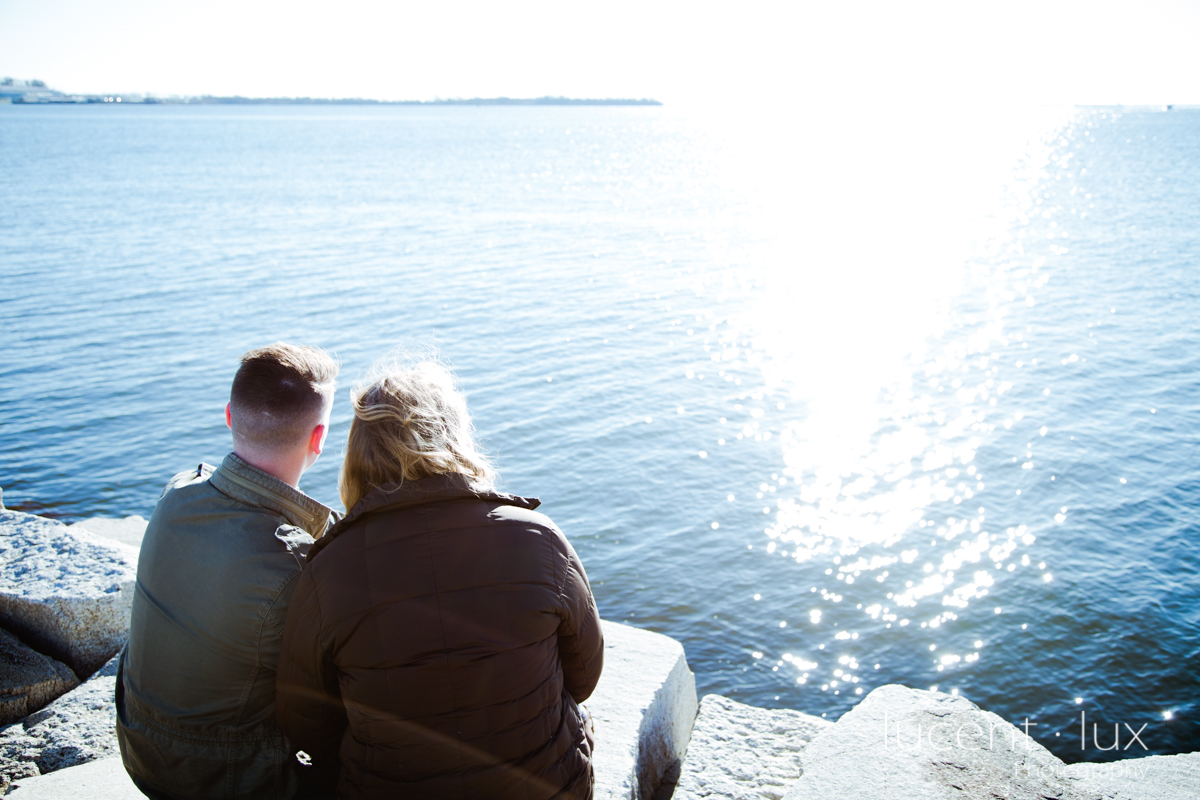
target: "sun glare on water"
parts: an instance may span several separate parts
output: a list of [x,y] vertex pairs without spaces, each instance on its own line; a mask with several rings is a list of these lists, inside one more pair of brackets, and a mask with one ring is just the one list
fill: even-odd
[[[838,119],[834,135],[787,127],[767,146],[747,149],[737,168],[760,181],[754,191],[763,201],[762,290],[752,308],[728,324],[713,360],[728,365],[743,359],[760,367],[766,387],[757,399],[773,414],[784,466],[759,486],[765,525],[763,550],[798,562],[795,591],[817,603],[805,616],[815,643],[830,624],[829,607],[837,603],[839,624],[827,631],[831,645],[856,640],[869,626],[937,629],[986,594],[1002,574],[1030,564],[1020,551],[1035,539],[1024,525],[992,528],[985,503],[988,476],[975,455],[989,433],[1024,416],[1011,397],[1011,348],[1020,348],[1024,330],[1015,328],[1014,311],[1031,307],[1046,276],[1046,257],[1027,251],[1018,233],[1033,212],[1033,196],[1052,170],[1070,162],[1058,139],[1075,112],[1065,109],[939,113],[923,109],[920,114],[865,114],[854,124]],[[963,653],[931,653],[935,671],[980,659],[979,644]],[[848,681],[855,663],[838,665],[826,691]],[[753,419],[736,436],[772,436]]]

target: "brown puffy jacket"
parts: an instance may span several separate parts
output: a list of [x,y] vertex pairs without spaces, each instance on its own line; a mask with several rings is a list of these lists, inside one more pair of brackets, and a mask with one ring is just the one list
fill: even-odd
[[592,693],[602,669],[603,643],[598,613],[581,563],[568,541],[547,517],[534,511],[536,500],[472,491],[464,475],[448,474],[374,490],[311,549],[286,619],[277,678],[276,716],[281,729],[320,766],[340,757],[339,798],[488,798],[588,800],[592,795],[591,755],[578,705]]

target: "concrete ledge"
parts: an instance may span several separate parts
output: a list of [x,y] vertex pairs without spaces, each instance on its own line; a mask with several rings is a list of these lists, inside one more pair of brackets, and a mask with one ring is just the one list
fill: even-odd
[[650,800],[664,780],[674,782],[687,747],[698,706],[693,675],[687,665],[682,645],[667,636],[611,622],[602,622],[606,645],[604,671],[594,694],[584,705],[594,717],[596,730],[595,777],[595,800]]
[[148,522],[145,518],[136,515],[123,518],[106,518],[96,517],[86,519],[68,526],[68,530],[84,530],[101,537],[115,541],[140,549],[141,544]]
[[8,796],[18,797],[22,800],[144,800],[144,796],[131,783],[119,757],[110,757],[42,776],[23,780],[11,787]]
[[706,695],[701,703],[678,785],[673,796],[677,800],[742,800],[746,798],[777,800],[800,778],[803,770],[803,753],[810,740],[833,724],[825,719],[786,709],[764,709],[742,704],[718,695]]

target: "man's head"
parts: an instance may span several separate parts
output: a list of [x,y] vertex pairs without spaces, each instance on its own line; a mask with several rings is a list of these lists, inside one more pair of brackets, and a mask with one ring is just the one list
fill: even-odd
[[233,432],[235,451],[244,456],[248,454],[261,458],[286,458],[305,453],[303,469],[310,465],[321,451],[332,405],[339,366],[328,354],[317,348],[278,343],[246,352],[234,379],[226,419]]

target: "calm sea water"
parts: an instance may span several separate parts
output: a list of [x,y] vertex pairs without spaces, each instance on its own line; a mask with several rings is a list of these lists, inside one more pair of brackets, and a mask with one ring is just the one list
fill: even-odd
[[[345,386],[393,346],[434,347],[456,368],[507,491],[537,496],[581,552],[603,614],[682,639],[701,691],[835,718],[874,687],[891,682],[958,692],[1011,721],[1035,720],[1034,737],[1071,762],[1146,754],[1123,727],[1118,751],[1080,744],[1080,711],[1108,747],[1116,725],[1136,729],[1151,753],[1176,753],[1200,746],[1200,304],[1200,113],[878,111],[848,115],[815,109],[742,119],[641,108],[0,108],[0,278],[0,482],[7,505],[67,519],[149,513],[168,476],[228,451],[222,411],[239,354],[276,338],[325,346],[341,357]],[[338,443],[303,480],[303,489],[337,508]],[[345,441],[349,401],[339,396],[332,440]]]

